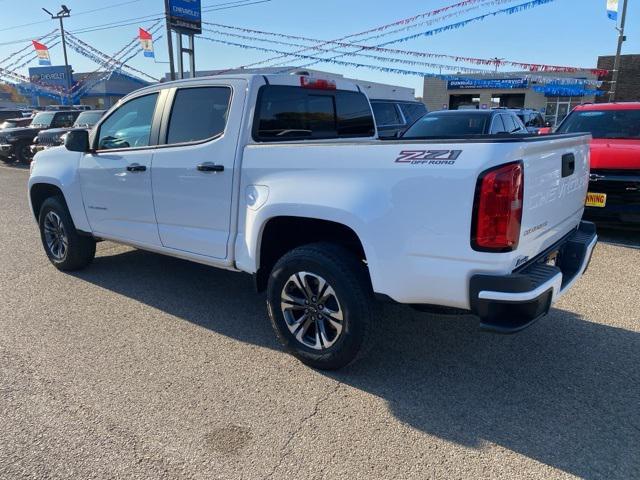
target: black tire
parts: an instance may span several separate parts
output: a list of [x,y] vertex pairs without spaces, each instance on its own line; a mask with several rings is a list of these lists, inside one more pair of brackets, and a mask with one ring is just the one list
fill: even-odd
[[0,160],[4,163],[8,165],[9,165],[15,162],[15,158],[11,157],[3,157],[5,156],[1,157],[0,156]]
[[16,158],[19,163],[29,165],[34,157],[31,153],[29,144],[17,144],[16,147],[15,154]]
[[[373,326],[372,306],[373,296],[367,269],[365,265],[352,253],[340,246],[327,243],[317,243],[299,247],[287,253],[276,263],[269,277],[267,292],[267,306],[271,322],[278,338],[287,351],[309,366],[324,370],[333,370],[341,368],[356,360],[359,356],[371,347]],[[295,336],[302,331],[303,326],[293,332],[289,326],[303,325],[291,316],[294,310],[289,310],[287,320],[281,306],[281,297],[286,287],[295,286],[295,282],[291,280],[298,273],[310,273],[308,283],[313,283],[314,275],[320,277],[333,289],[341,318],[341,330],[335,337],[333,344],[314,338],[321,345],[320,349],[309,347]],[[311,317],[317,319],[305,331],[324,332],[329,339],[337,330],[333,330],[333,324],[325,322],[323,326],[319,326],[317,322],[326,320],[323,314],[315,303]],[[295,310],[300,316],[307,315],[308,308],[296,306]],[[319,305],[323,312],[327,312],[329,299],[326,306]],[[298,290],[308,298],[303,290]],[[322,301],[318,296],[318,302]]]
[[[79,234],[74,225],[63,197],[59,196],[46,198],[40,209],[39,216],[39,224],[42,243],[45,251],[49,259],[54,266],[60,270],[65,271],[70,271],[83,268],[91,263],[95,257],[96,243],[95,238]],[[50,229],[52,218],[54,221],[57,215],[63,228],[62,229],[67,241],[64,253],[55,251],[55,243],[53,249],[49,244],[45,230],[45,223]],[[48,217],[51,212],[53,214]]]

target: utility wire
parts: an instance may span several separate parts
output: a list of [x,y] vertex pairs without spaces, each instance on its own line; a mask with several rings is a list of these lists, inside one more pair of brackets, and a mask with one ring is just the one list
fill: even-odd
[[[86,27],[71,31],[75,34],[90,33],[88,32],[103,30],[136,24],[140,21],[149,21],[161,19],[164,19],[164,12],[158,12],[158,13],[137,17],[133,17],[116,21],[103,24]],[[227,3],[234,3],[234,5],[230,5],[217,7],[214,5],[201,11],[207,13],[213,11],[225,10],[235,8],[258,4],[271,2],[273,0],[253,0],[255,1],[242,0],[244,3],[230,2]],[[222,6],[227,4],[218,4]]]

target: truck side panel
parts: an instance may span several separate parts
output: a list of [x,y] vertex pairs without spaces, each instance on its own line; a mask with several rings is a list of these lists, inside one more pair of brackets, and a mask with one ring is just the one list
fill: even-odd
[[[408,143],[397,142],[339,143],[291,143],[275,145],[247,145],[243,155],[238,238],[236,242],[236,264],[241,269],[255,273],[259,264],[260,236],[265,223],[271,218],[281,215],[323,219],[341,223],[355,231],[364,247],[374,290],[402,303],[429,303],[469,308],[468,289],[469,278],[476,273],[504,274],[511,272],[522,258],[539,253],[541,246],[552,243],[576,226],[582,211],[582,202],[575,199],[558,214],[564,219],[557,223],[549,210],[549,228],[543,227],[536,232],[536,240],[513,252],[496,254],[473,251],[470,244],[471,217],[476,182],[480,173],[490,167],[512,161],[534,159],[543,154],[553,155],[586,143],[585,137],[574,137],[543,143],[512,142]],[[525,214],[525,221],[540,221],[537,217]],[[528,168],[535,172],[535,167],[525,167],[525,186]],[[524,223],[522,232],[533,226]]]

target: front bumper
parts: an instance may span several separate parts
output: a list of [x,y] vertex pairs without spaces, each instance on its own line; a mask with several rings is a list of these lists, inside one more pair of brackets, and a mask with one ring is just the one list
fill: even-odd
[[[587,268],[597,241],[596,229],[594,223],[582,221],[578,228],[558,243],[522,268],[510,274],[502,276],[479,274],[472,277],[470,281],[470,301],[472,312],[481,318],[481,328],[498,333],[515,333],[529,326],[548,312],[552,304],[557,300],[580,278]],[[549,258],[556,258],[550,265]]]
[[635,170],[624,171],[594,170],[592,176],[598,178],[589,182],[589,191],[607,194],[605,207],[585,207],[584,219],[604,225],[608,224],[615,225],[626,225],[636,227],[640,226],[640,171]]

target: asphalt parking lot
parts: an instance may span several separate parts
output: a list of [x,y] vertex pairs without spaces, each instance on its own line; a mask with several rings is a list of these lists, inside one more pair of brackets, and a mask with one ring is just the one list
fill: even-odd
[[281,351],[267,321],[263,297],[255,294],[249,276],[218,270],[109,243],[99,243],[97,260],[87,270],[72,274],[60,273],[47,261],[28,210],[25,185],[29,171],[15,167],[0,167],[0,450],[0,478],[200,478],[205,479],[318,478],[372,479],[393,478],[575,478],[630,479],[640,477],[640,233],[605,232],[587,274],[547,317],[517,336],[502,337],[478,332],[475,318],[428,315],[390,304],[379,307],[385,330],[377,347],[358,364],[331,375],[309,369]]

